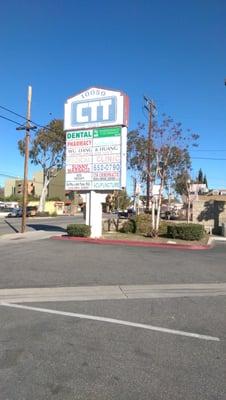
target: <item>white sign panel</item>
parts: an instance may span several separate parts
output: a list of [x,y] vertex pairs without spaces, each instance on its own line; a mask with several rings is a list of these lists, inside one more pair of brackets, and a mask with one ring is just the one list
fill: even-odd
[[99,128],[77,131],[70,131],[66,133],[66,190],[82,190],[86,191],[93,190],[111,190],[120,189],[126,185],[126,153],[127,127],[113,127]]
[[73,130],[79,130],[97,127],[116,126],[128,126],[128,96],[119,91],[115,91],[94,87],[91,88],[84,91],[75,96],[68,99],[65,105],[65,111],[64,128],[66,131]]

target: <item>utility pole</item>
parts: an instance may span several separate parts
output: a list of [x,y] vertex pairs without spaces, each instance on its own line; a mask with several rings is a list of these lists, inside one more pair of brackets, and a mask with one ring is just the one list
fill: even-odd
[[24,233],[26,228],[26,220],[27,209],[28,187],[28,167],[29,153],[30,131],[32,129],[36,129],[36,127],[31,127],[30,121],[31,119],[31,107],[32,91],[32,87],[28,85],[27,109],[26,124],[26,125],[22,127],[17,128],[17,130],[25,130],[25,150],[24,167],[24,171],[23,192],[22,213],[21,233]]
[[152,140],[152,120],[154,111],[156,108],[155,104],[154,104],[153,100],[150,99],[146,97],[144,97],[145,103],[146,101],[146,106],[144,107],[148,112],[149,123],[148,124],[148,132],[147,151],[147,171],[146,200],[146,211],[149,211],[150,200],[150,196],[151,176],[151,160]]
[[26,130],[25,139],[25,149],[24,170],[24,175],[23,196],[23,212],[22,216],[21,233],[24,233],[26,228],[26,221],[27,207],[28,187],[28,167],[29,153],[30,133],[31,108],[32,88],[33,87],[29,86],[28,85],[28,89],[27,110],[27,118],[25,132]]

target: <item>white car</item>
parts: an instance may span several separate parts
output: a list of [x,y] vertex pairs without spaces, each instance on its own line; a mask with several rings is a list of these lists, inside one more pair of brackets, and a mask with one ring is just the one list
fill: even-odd
[[0,208],[0,218],[4,218],[9,216],[10,213],[14,210],[13,208],[1,207]]

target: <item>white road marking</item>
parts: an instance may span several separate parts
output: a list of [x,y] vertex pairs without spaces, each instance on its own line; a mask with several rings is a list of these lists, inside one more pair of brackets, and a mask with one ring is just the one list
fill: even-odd
[[159,332],[172,334],[189,337],[194,338],[211,341],[220,341],[219,337],[216,337],[189,332],[171,329],[160,327],[144,324],[131,322],[123,320],[116,319],[90,315],[70,312],[61,311],[50,309],[34,307],[4,302],[1,302],[0,305],[2,306],[21,309],[40,312],[71,317],[90,320],[96,321],[105,322],[121,325],[132,327],[140,328]]

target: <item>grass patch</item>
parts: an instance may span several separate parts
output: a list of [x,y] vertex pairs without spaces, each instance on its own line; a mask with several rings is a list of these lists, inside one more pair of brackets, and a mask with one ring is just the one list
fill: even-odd
[[209,235],[206,234],[201,240],[191,240],[193,241],[178,239],[173,239],[165,237],[164,235],[162,236],[151,238],[152,237],[147,237],[141,234],[126,233],[116,232],[109,232],[107,233],[105,232],[102,237],[106,239],[119,240],[139,241],[143,241],[149,243],[161,243],[165,244],[170,241],[170,242],[174,242],[177,244],[205,245],[208,243]]

